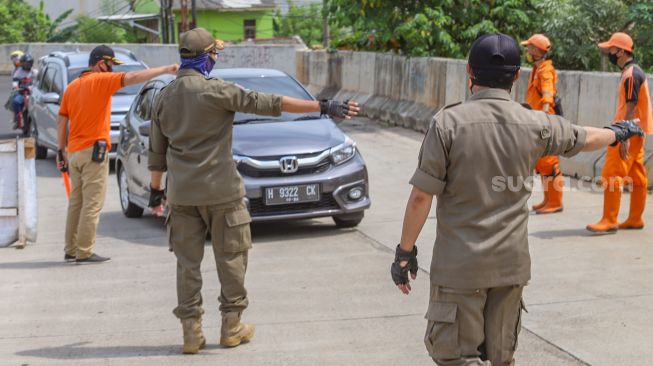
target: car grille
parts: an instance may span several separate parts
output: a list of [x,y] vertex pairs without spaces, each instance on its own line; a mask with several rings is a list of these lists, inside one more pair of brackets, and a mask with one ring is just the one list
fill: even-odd
[[329,169],[331,165],[330,160],[327,159],[314,166],[300,168],[294,173],[282,173],[280,169],[271,169],[261,170],[246,164],[242,163],[238,165],[238,170],[241,175],[256,178],[277,177],[281,177],[303,175],[315,174],[323,172]]
[[249,199],[249,210],[252,217],[304,213],[321,210],[339,209],[339,205],[331,193],[323,193],[321,198],[319,201],[302,203],[277,205],[266,206],[263,198]]

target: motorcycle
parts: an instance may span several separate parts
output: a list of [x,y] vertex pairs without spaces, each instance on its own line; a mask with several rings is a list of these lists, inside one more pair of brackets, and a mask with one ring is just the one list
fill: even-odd
[[[27,77],[19,80],[14,80],[12,84],[14,91],[11,95],[5,106],[14,113],[14,124],[13,129],[16,130],[21,129],[24,137],[29,135],[30,127],[28,121],[29,98],[31,94],[32,78]],[[19,111],[14,111],[14,102],[17,96],[21,96],[23,101]]]

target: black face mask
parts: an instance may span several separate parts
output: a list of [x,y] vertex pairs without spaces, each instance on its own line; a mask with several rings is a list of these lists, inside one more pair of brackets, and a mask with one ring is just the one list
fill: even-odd
[[618,58],[617,54],[609,53],[608,56],[610,62],[614,65],[618,66]]

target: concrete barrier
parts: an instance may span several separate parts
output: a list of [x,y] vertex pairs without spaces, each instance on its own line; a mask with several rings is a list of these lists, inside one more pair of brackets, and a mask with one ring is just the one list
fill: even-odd
[[[389,123],[423,131],[427,130],[434,115],[441,106],[466,100],[470,94],[465,61],[439,58],[410,58],[388,53],[378,53],[343,51],[332,53],[321,51],[300,51],[296,56],[298,79],[308,86],[310,91],[322,98],[353,99],[362,104],[362,115]],[[620,77],[618,73],[559,71],[557,88],[566,118],[579,125],[601,127],[611,122],[616,108],[617,92]],[[571,159],[561,159],[561,169],[566,175],[591,178],[601,175],[603,151],[581,154]],[[523,103],[531,70],[523,67],[520,78],[515,84],[512,91],[512,98]],[[651,153],[647,153],[647,168],[653,172],[653,158]]]
[[[246,67],[269,68],[281,70],[293,76],[297,73],[296,54],[301,45],[242,45],[228,45],[218,58],[215,68]],[[10,62],[9,54],[13,51],[18,49],[29,53],[36,59],[56,51],[70,52],[77,51],[89,52],[98,44],[62,43],[27,43],[25,44],[0,44],[0,73],[8,74],[13,68]],[[127,49],[132,52],[141,60],[151,67],[180,62],[177,45],[145,44],[113,44],[112,47]]]

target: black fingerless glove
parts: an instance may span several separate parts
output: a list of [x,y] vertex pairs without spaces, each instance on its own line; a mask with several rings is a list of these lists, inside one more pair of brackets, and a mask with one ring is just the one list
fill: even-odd
[[615,146],[620,143],[629,139],[634,136],[643,136],[644,133],[640,126],[632,120],[622,120],[604,128],[612,130],[615,134],[617,140],[609,146]]
[[[401,249],[400,245],[397,245],[395,255],[395,259],[391,266],[391,275],[393,280],[396,285],[405,284],[409,282],[408,272],[416,274],[418,270],[417,253],[417,248],[418,247],[414,246],[412,252],[407,252]],[[407,264],[405,267],[401,267],[400,263],[407,260]]]
[[337,118],[345,118],[349,111],[349,107],[348,100],[344,101],[345,102],[340,101],[328,100],[322,100],[319,102],[320,106],[320,111],[321,115],[326,115],[330,117]]
[[166,198],[164,190],[157,190],[153,188],[150,185],[150,196],[149,200],[148,207],[152,208],[157,207],[161,205],[163,200]]

